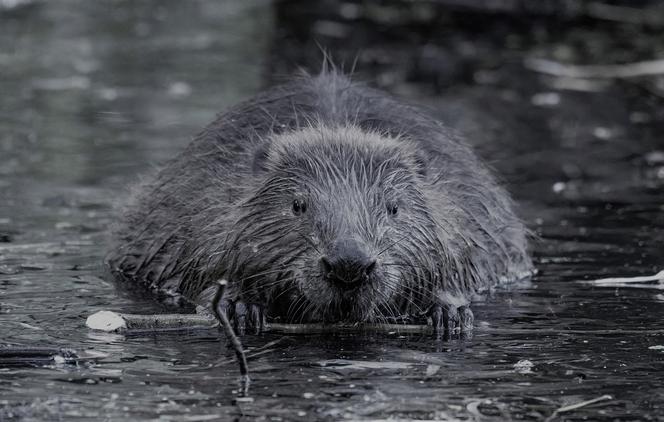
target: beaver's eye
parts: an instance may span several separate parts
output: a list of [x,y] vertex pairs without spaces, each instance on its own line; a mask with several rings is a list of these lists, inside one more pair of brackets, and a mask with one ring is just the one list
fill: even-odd
[[298,216],[306,212],[307,206],[305,201],[301,199],[295,199],[293,202],[292,208],[293,214]]
[[394,203],[391,203],[387,205],[387,210],[389,215],[392,216],[396,216],[398,212],[398,204]]

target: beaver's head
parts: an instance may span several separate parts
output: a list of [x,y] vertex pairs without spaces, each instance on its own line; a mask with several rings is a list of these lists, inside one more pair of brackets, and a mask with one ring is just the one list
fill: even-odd
[[240,205],[241,215],[232,229],[233,235],[224,273],[232,283],[238,283],[240,293],[247,302],[269,303],[272,314],[279,313],[292,321],[379,320],[406,312],[423,311],[441,284],[442,272],[448,259],[445,246],[439,235],[441,231],[428,208],[426,167],[407,141],[364,131],[354,127],[331,128],[317,127],[275,136],[266,148],[257,153],[254,174],[259,183],[252,195]]

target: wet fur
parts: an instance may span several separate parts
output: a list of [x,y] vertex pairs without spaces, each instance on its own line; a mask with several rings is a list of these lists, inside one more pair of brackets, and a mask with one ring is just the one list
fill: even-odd
[[[116,234],[117,243],[107,259],[112,270],[126,279],[136,280],[173,299],[206,304],[212,295],[211,282],[223,277],[229,279],[231,296],[249,303],[268,304],[293,321],[348,320],[382,320],[389,316],[425,311],[435,303],[466,306],[472,294],[505,279],[515,279],[531,269],[524,226],[514,214],[512,201],[470,149],[425,112],[348,79],[330,70],[314,77],[304,76],[272,89],[228,111],[203,130],[188,147],[139,190]],[[318,261],[334,240],[345,237],[355,237],[379,263],[377,272],[351,296],[322,281]],[[295,216],[291,211],[292,200],[305,197],[310,208],[304,216]],[[386,208],[398,203],[399,215],[391,217]]]

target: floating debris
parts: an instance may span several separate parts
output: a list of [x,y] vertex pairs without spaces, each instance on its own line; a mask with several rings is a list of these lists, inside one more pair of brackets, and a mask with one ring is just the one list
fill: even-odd
[[551,107],[556,106],[560,104],[561,99],[559,94],[555,92],[543,92],[535,94],[531,97],[531,103],[537,106],[547,107]]
[[562,192],[566,189],[566,185],[567,186],[565,182],[557,182],[552,185],[552,191],[557,194]]
[[168,94],[173,97],[185,97],[190,95],[192,91],[191,86],[185,82],[178,81],[171,84],[168,88]]
[[17,366],[22,367],[44,366],[58,364],[63,364],[76,363],[77,354],[74,350],[54,347],[16,346],[4,346],[0,345],[0,367],[13,367]]
[[525,67],[533,71],[559,77],[576,78],[606,78],[613,79],[630,78],[646,76],[658,76],[664,74],[664,60],[654,60],[622,64],[602,65],[575,65],[562,63],[551,60],[536,58],[529,58],[524,61]]
[[393,361],[365,361],[345,359],[331,359],[319,362],[319,366],[326,368],[333,368],[337,370],[343,369],[346,370],[378,370],[382,369],[389,370],[400,370],[407,369],[414,366],[413,363]]
[[[205,314],[158,314],[150,315],[124,314],[111,311],[99,311],[89,316],[86,321],[86,326],[91,329],[108,332],[127,333],[154,332],[184,330],[207,329],[215,328],[219,325],[216,320]],[[286,334],[313,334],[336,333],[373,332],[379,333],[426,334],[431,334],[433,330],[432,326],[424,324],[354,323],[341,323],[327,324],[319,323],[303,324],[269,323],[265,325],[265,332],[274,332]]]
[[534,363],[528,360],[522,359],[524,360],[520,360],[513,366],[515,371],[516,372],[522,374],[529,374],[533,373]]
[[660,288],[664,289],[664,269],[656,274],[649,276],[623,277],[607,278],[592,280],[582,280],[581,283],[604,287],[618,287],[647,288],[654,288],[658,289]]
[[563,413],[578,409],[583,407],[603,401],[609,400],[613,400],[613,397],[609,395],[605,395],[589,400],[570,405],[564,406],[559,408],[555,410],[551,416],[544,421],[546,422],[551,421],[557,417],[561,413]]
[[199,314],[164,314],[146,315],[122,314],[111,311],[99,311],[89,316],[86,320],[86,326],[92,329],[108,332],[116,332],[120,333],[133,332],[154,332],[180,330],[209,329],[217,326],[216,321],[206,316]]

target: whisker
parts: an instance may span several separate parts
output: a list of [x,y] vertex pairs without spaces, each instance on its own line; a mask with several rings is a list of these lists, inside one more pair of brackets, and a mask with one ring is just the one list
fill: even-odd
[[390,244],[380,251],[378,252],[376,256],[379,256],[389,249],[402,241],[407,238],[410,234],[404,234],[403,236]]

